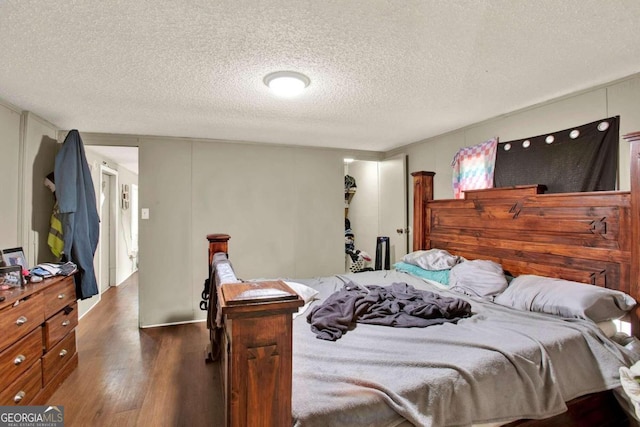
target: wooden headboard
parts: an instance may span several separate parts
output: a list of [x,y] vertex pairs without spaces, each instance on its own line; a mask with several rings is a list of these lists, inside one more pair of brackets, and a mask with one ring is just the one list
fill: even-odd
[[[489,259],[500,263],[510,275],[533,274],[561,278],[623,291],[640,302],[640,164],[640,132],[624,136],[631,144],[631,191],[548,194],[542,194],[542,187],[537,185],[467,191],[463,200],[433,200],[433,172],[412,172],[414,183],[414,207],[413,250],[440,248],[469,259]],[[639,307],[630,317],[633,335],[640,336]]]

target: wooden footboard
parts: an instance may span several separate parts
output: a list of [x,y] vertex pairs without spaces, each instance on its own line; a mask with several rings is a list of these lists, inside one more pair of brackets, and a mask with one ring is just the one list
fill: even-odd
[[[230,278],[228,269],[222,274],[216,270],[214,260],[216,254],[227,254],[228,235],[208,235],[211,282],[216,287],[210,291],[216,294],[210,298],[209,317],[211,332],[211,348],[220,354],[223,383],[223,390],[226,426],[240,427],[255,426],[292,426],[291,410],[292,364],[292,313],[304,304],[303,300],[282,281],[242,282]],[[224,282],[223,277],[232,282]]]

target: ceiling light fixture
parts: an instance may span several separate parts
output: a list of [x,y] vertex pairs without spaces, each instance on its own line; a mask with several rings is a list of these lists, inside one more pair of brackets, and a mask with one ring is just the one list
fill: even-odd
[[277,72],[271,73],[264,77],[264,82],[275,95],[288,98],[294,97],[300,94],[310,83],[310,79],[306,76],[300,73],[292,71],[279,71]]

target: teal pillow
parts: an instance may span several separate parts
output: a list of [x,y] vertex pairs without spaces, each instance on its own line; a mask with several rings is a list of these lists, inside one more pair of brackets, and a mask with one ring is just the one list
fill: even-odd
[[417,277],[423,278],[435,281],[447,286],[449,285],[449,269],[443,270],[426,270],[415,265],[410,264],[403,262],[398,262],[393,265],[396,271],[404,272],[408,273]]

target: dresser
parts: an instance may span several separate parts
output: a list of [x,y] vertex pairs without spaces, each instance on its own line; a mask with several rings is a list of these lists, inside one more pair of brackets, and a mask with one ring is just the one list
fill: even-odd
[[78,323],[78,311],[73,277],[59,276],[37,283],[0,292],[6,298],[0,304],[0,406],[15,405],[43,405],[60,385],[77,366],[76,337],[75,329]]

